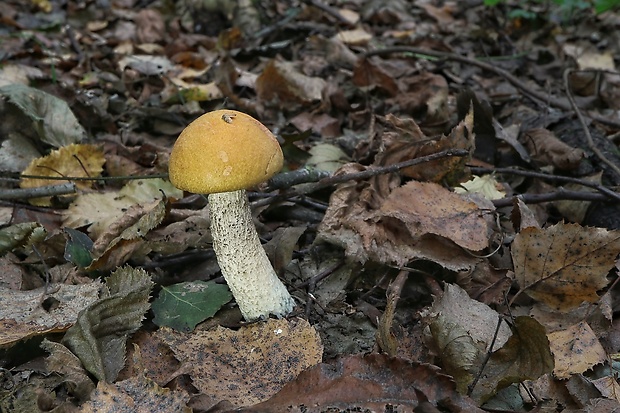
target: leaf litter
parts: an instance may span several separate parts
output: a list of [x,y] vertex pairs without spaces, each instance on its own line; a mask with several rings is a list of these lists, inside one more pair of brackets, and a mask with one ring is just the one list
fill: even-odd
[[[619,347],[616,313],[619,242],[617,120],[619,84],[613,57],[618,52],[616,43],[596,40],[591,24],[605,31],[618,25],[615,11],[594,15],[589,10],[537,9],[534,4],[502,2],[502,8],[466,3],[368,1],[363,5],[333,2],[253,3],[245,7],[185,0],[171,8],[129,0],[101,8],[89,2],[60,7],[47,1],[3,4],[2,55],[7,59],[0,71],[3,192],[27,191],[23,202],[1,201],[0,318],[3,372],[13,386],[3,387],[0,410],[160,411],[458,411],[507,410],[602,411],[618,409],[617,355]],[[184,126],[203,113],[223,106],[252,113],[285,141],[286,169],[277,186],[260,186],[250,191],[257,228],[277,272],[294,296],[298,307],[291,318],[243,324],[213,256],[205,198],[178,192],[165,178],[170,147]],[[455,149],[463,153],[396,169],[392,166]],[[590,121],[581,123],[563,98],[568,90]],[[76,193],[31,196],[64,183],[75,184]],[[539,25],[513,12],[535,10]],[[577,65],[564,83],[558,72]]]

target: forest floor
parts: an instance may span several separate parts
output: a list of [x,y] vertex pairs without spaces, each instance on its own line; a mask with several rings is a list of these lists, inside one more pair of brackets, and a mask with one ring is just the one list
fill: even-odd
[[[165,1],[133,0],[6,0],[0,8],[0,412],[289,412],[608,412],[620,410],[620,332],[618,279],[620,244],[620,14],[611,10],[597,14],[587,1],[543,2],[503,1],[492,7],[480,1],[391,0]],[[246,322],[222,275],[213,249],[207,196],[180,191],[168,179],[169,155],[180,132],[200,115],[223,108],[222,125],[239,123],[235,110],[257,118],[276,136],[284,154],[282,173],[247,190],[258,234],[277,274],[293,297],[295,309],[285,317]],[[228,152],[198,152],[198,165],[213,165],[215,155],[228,163]]]

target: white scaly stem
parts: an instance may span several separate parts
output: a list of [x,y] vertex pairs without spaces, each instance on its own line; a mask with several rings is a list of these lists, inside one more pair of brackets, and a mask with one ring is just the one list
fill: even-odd
[[294,302],[288,291],[276,274],[261,244],[253,222],[250,208],[245,189],[232,192],[217,193],[208,195],[213,246],[221,271],[238,304],[244,318],[248,321],[268,318],[270,314],[280,317],[286,316],[293,310]]

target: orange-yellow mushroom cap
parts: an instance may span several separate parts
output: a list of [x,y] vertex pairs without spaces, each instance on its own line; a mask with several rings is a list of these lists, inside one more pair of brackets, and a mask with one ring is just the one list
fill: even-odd
[[183,130],[174,145],[169,160],[169,179],[178,188],[189,192],[206,194],[233,191],[249,188],[269,179],[281,169],[283,164],[283,156],[279,143],[270,130],[257,120],[247,114],[232,110],[217,110],[200,116]]

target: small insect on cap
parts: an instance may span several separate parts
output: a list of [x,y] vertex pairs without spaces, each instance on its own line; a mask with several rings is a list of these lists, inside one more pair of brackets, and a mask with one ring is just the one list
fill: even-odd
[[184,129],[173,146],[169,161],[169,178],[173,185],[188,192],[205,194],[223,192],[228,192],[249,188],[267,180],[279,171],[283,164],[283,156],[279,143],[270,130],[257,120],[247,114],[232,110],[219,110],[203,114]]

